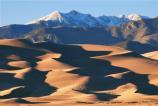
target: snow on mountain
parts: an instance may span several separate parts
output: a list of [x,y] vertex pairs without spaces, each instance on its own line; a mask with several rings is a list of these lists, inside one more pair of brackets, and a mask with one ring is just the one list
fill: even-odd
[[115,26],[119,25],[123,23],[125,23],[129,21],[128,19],[124,17],[122,18],[114,16],[99,16],[101,17],[97,17],[97,19],[101,25],[106,26],[106,25],[111,26]]
[[133,21],[137,21],[145,18],[149,18],[148,17],[139,15],[140,14],[133,13],[135,14],[130,14],[126,16],[126,18]]
[[109,26],[117,26],[123,23],[125,23],[131,21],[137,21],[142,19],[143,18],[148,18],[137,14],[133,14],[127,15],[128,16],[123,15],[116,17],[118,16],[108,16],[102,15],[104,16],[95,17],[89,14],[80,13],[74,10],[73,10],[67,13],[62,13],[58,11],[55,11],[48,15],[33,21],[32,21],[27,24],[42,24],[42,25],[44,24],[45,26],[49,26],[53,27],[62,25],[63,26],[69,26],[86,27],[92,27]]
[[68,22],[72,25],[77,26],[82,26],[85,27],[83,26],[90,27],[94,27],[99,25],[99,24],[95,17],[91,16],[90,14],[86,14],[80,13],[74,10],[72,11],[71,11],[68,13],[64,14],[65,19],[69,21]]
[[62,21],[63,18],[61,13],[57,11],[55,11],[50,14],[44,17],[40,18],[40,20],[48,21],[51,20],[58,20]]
[[63,20],[62,12],[61,14],[59,11],[56,11],[52,12],[52,13],[48,15],[33,21],[29,22],[28,24],[40,23],[38,22],[43,21],[51,21],[49,20],[53,21],[57,21],[58,20],[60,22],[62,22]]

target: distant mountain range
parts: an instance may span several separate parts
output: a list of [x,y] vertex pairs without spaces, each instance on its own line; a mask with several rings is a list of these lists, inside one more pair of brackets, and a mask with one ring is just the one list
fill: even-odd
[[[68,13],[63,13],[56,11],[46,16],[27,23],[26,25],[11,25],[0,27],[0,37],[3,38],[24,38],[29,39],[34,42],[50,41],[55,43],[70,44],[84,44],[88,43],[95,44],[100,44],[117,45],[125,48],[131,50],[141,53],[157,50],[158,50],[158,18],[151,18],[144,16],[143,16],[136,14],[131,14],[126,16],[124,15],[118,17],[114,16],[103,16],[95,17],[89,14],[84,14],[73,10]],[[141,51],[141,47],[143,48]]]
[[102,15],[104,16],[95,17],[89,14],[85,14],[78,12],[74,10],[73,10],[68,13],[62,13],[58,11],[55,11],[48,15],[43,17],[30,22],[27,24],[35,24],[42,27],[53,27],[57,26],[72,27],[99,27],[110,26],[114,26],[118,25],[131,21],[137,21],[142,19],[146,19],[150,17],[143,16],[136,14],[131,14],[126,16],[124,15],[118,16],[120,17],[114,16],[108,16]]

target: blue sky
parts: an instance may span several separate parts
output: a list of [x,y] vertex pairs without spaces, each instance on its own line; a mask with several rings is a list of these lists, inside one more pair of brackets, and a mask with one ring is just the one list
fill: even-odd
[[80,12],[87,13],[89,13],[95,16],[103,15],[115,15],[117,16],[123,14],[138,13],[142,15],[153,17],[154,17],[158,16],[158,11],[157,13],[158,7],[158,0],[0,0],[0,26],[2,26],[10,24],[24,24],[32,20],[39,18],[48,14],[56,10],[63,12],[68,12],[72,10],[76,10]]

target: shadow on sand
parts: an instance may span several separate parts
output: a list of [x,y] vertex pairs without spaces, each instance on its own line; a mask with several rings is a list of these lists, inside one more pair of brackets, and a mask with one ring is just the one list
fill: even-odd
[[40,97],[48,95],[56,91],[57,88],[55,87],[53,87],[48,84],[44,82],[46,78],[46,76],[48,72],[43,72],[33,69],[32,70],[28,72],[25,74],[23,79],[18,79],[14,77],[14,74],[6,73],[0,73],[0,81],[4,83],[1,83],[0,86],[2,87],[1,90],[9,89],[10,88],[14,87],[21,86],[20,88],[14,89],[11,93],[0,97],[0,99],[15,98],[33,97]]

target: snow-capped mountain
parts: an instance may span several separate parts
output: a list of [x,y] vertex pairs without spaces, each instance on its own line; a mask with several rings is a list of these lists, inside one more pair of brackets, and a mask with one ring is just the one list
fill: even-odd
[[89,14],[86,14],[78,12],[74,10],[71,11],[67,13],[62,13],[58,11],[55,11],[48,15],[43,17],[30,22],[27,24],[36,24],[43,25],[47,27],[65,26],[78,27],[94,27],[111,26],[117,26],[124,23],[131,21],[137,21],[148,17],[143,16],[136,14],[132,14],[126,15],[128,16],[123,15],[116,17],[118,16],[108,16],[102,15],[104,16],[95,17]]

